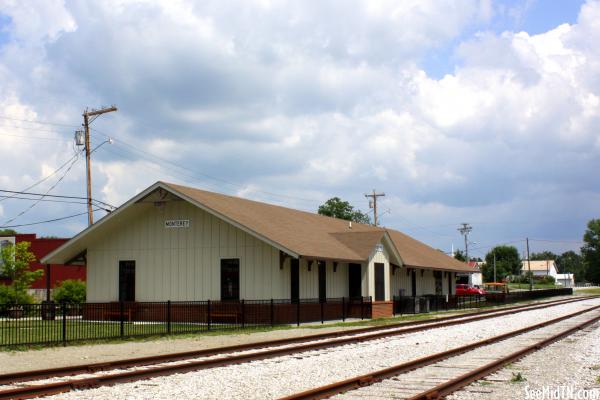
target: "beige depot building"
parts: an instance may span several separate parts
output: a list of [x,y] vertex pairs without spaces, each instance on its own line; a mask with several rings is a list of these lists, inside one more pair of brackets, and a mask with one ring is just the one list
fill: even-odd
[[374,304],[391,305],[392,295],[419,296],[427,294],[453,294],[455,289],[455,273],[472,271],[468,266],[396,230],[355,223],[311,213],[158,181],[42,259],[42,263],[61,264],[84,262],[87,266],[87,302],[191,300],[312,299],[371,296]]

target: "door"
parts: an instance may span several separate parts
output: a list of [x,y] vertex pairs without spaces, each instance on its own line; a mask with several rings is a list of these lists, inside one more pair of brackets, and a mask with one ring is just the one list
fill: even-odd
[[119,261],[119,301],[126,302],[131,302],[135,301],[135,260],[128,260],[126,261]]
[[411,271],[411,285],[412,297],[416,297],[417,290],[416,289],[416,272],[413,268]]
[[375,275],[375,301],[385,301],[385,284],[384,263],[374,263]]
[[452,293],[452,280],[453,276],[451,272],[448,272],[448,294],[451,295]]
[[441,295],[442,293],[442,272],[440,271],[434,271],[433,274],[434,274],[435,286],[435,294],[437,295]]
[[299,259],[291,259],[290,268],[290,272],[291,278],[290,287],[291,299],[293,303],[299,300]]
[[239,259],[221,259],[221,301],[234,301],[239,300]]
[[361,264],[352,264],[352,263],[348,265],[348,276],[349,298],[358,298],[362,296],[361,284],[362,278]]
[[326,299],[326,263],[323,261],[319,261],[318,264],[318,280],[319,300],[321,301],[325,301]]

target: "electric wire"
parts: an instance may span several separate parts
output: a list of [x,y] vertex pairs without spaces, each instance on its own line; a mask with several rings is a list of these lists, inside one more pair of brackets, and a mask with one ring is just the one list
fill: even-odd
[[[56,174],[65,167],[73,160],[77,158],[79,155],[79,153],[75,153],[71,158],[64,163],[51,173],[45,177],[35,183],[31,185],[19,192],[16,191],[12,193],[18,194],[22,194],[27,191],[39,185],[50,178]],[[11,196],[2,196],[4,197],[0,197],[0,202],[1,202],[7,199],[11,198]],[[1,191],[4,192],[11,192],[9,191]]]
[[[3,229],[20,227],[36,225],[64,220],[68,219],[73,218],[87,214],[87,211],[84,212],[67,216],[48,220],[34,222],[32,223],[20,224],[14,225],[0,226],[0,229]],[[95,209],[92,211],[99,211],[102,209]]]
[[[11,193],[17,195],[39,196],[55,198],[74,199],[80,199],[87,200],[87,197],[76,196],[66,195],[57,195],[49,194],[35,193],[19,191],[15,191],[0,189],[0,192],[5,193]],[[109,207],[116,210],[117,207],[105,202],[96,199],[92,199],[92,201]]]
[[38,204],[39,204],[42,199],[59,184],[60,184],[71,170],[72,168],[79,159],[79,155],[78,153],[75,159],[74,159],[61,177],[42,195],[40,199],[39,199],[23,210],[15,216],[5,221],[4,224],[8,224],[25,214],[32,209]]

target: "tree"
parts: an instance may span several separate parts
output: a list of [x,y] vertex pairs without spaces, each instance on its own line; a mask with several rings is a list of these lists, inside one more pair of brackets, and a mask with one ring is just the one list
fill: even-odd
[[86,285],[84,281],[78,280],[66,280],[61,283],[61,285],[54,290],[53,296],[53,300],[60,303],[66,303],[75,304],[84,303],[86,299]]
[[583,237],[584,245],[581,249],[581,251],[586,268],[586,280],[596,283],[600,283],[600,219],[593,219],[588,222],[587,229]]
[[521,275],[521,260],[517,249],[513,246],[505,246],[503,245],[494,247],[491,251],[486,254],[485,261],[481,268],[482,273],[486,282],[490,282],[494,280],[494,253],[496,260],[496,280],[500,281],[510,275]]
[[333,197],[325,202],[325,203],[319,206],[318,211],[319,214],[323,215],[360,223],[367,224],[371,224],[370,218],[367,214],[355,209],[349,202],[341,200],[339,197]]
[[31,302],[30,298],[27,294],[27,290],[35,280],[43,276],[43,270],[31,271],[29,269],[30,263],[36,260],[33,253],[29,251],[30,242],[20,242],[14,245],[9,245],[2,248],[1,253],[1,258],[2,262],[0,266],[2,270],[2,275],[10,279],[11,284],[3,289],[3,297],[2,301],[5,303],[16,304],[23,302]]
[[530,260],[557,260],[558,256],[558,255],[550,251],[542,251],[544,252],[536,253],[531,253],[530,258]]
[[454,255],[454,258],[460,261],[465,262],[466,262],[466,258],[465,254],[461,250],[457,250]]
[[585,275],[586,270],[585,265],[581,256],[573,251],[567,251],[562,254],[558,257],[556,261],[558,265],[558,273],[570,273],[574,274],[575,281],[580,282],[585,280]]
[[0,229],[0,236],[13,236],[17,234],[17,233],[15,230],[11,229]]

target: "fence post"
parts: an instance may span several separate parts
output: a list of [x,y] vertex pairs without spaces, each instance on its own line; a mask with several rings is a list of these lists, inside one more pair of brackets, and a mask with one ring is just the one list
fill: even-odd
[[243,299],[241,301],[241,324],[242,330],[245,326],[245,303]]
[[211,302],[209,299],[207,302],[207,328],[210,332],[211,326]]
[[364,297],[361,296],[361,320],[365,319],[364,318]]
[[60,305],[62,305],[62,340],[63,346],[66,346],[67,338],[67,334],[66,323],[67,323],[66,319],[66,315],[67,311],[65,302],[64,302]]
[[297,326],[301,325],[300,324],[300,300],[299,297],[296,301],[296,308]]
[[342,297],[342,321],[345,322],[345,297]]
[[167,303],[167,334],[171,334],[171,324],[172,320],[171,309],[171,300],[168,300]]
[[326,300],[320,300],[320,312],[321,322],[323,325],[324,321],[324,301]]
[[120,303],[120,337],[123,338],[124,336],[124,303],[122,300]]
[[274,305],[272,297],[270,300],[270,318],[271,326],[274,326]]

